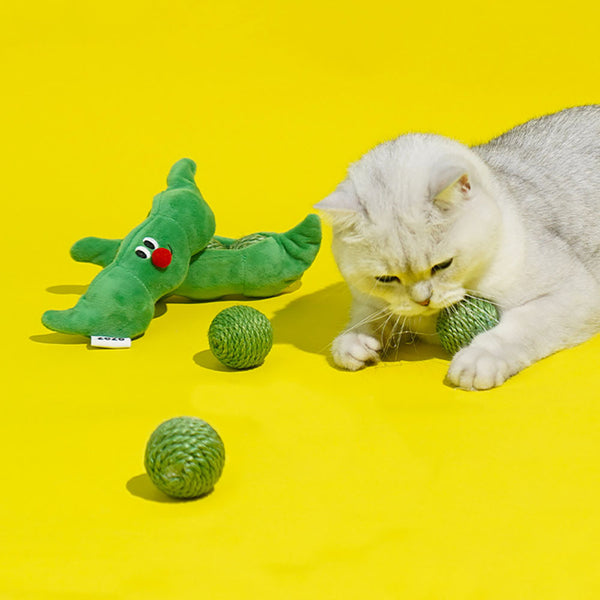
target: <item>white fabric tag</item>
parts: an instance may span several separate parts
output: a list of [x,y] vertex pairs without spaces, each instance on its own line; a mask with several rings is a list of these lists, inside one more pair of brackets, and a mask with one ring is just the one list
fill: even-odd
[[108,348],[127,348],[131,347],[131,339],[129,338],[118,337],[102,336],[91,336],[91,346],[95,347]]

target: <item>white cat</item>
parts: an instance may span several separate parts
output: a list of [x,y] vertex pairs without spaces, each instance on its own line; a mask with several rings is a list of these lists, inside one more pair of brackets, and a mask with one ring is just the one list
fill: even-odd
[[333,253],[353,296],[350,324],[333,342],[333,360],[342,367],[353,371],[378,360],[381,352],[392,339],[406,333],[439,344],[435,331],[436,315],[442,309],[472,294],[493,301],[501,311],[500,323],[453,356],[447,378],[450,384],[466,389],[485,389],[497,386],[528,365],[560,349],[576,345],[600,331],[600,104],[573,108],[526,122],[484,145],[469,148],[453,140],[435,135],[409,134],[377,146],[349,168],[347,179],[316,207],[329,213],[334,232]]

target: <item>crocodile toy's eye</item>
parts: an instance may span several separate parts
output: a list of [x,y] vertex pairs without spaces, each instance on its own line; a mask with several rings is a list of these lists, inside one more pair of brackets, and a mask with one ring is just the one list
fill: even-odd
[[135,254],[140,258],[145,259],[149,259],[151,255],[151,254],[147,247],[143,246],[137,246],[135,250]]
[[145,237],[143,240],[143,244],[148,248],[151,250],[156,250],[159,246],[158,242],[153,238],[151,237]]

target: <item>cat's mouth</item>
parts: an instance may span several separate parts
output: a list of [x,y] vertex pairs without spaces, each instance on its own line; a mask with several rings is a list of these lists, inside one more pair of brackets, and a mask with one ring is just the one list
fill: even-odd
[[456,292],[450,296],[424,306],[418,303],[412,303],[404,305],[396,306],[391,305],[390,307],[393,313],[399,316],[406,317],[430,317],[435,316],[445,309],[461,301],[465,296],[464,292],[460,293]]
[[437,315],[443,309],[440,307],[432,307],[430,306],[417,311],[415,311],[414,316],[421,317],[432,317]]

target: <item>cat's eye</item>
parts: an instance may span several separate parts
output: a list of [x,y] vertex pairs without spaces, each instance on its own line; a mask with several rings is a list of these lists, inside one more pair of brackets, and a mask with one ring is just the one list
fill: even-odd
[[159,246],[158,242],[153,238],[151,237],[145,237],[143,240],[143,244],[148,248],[152,250],[156,250]]
[[446,269],[452,264],[453,260],[452,258],[448,260],[438,264],[432,267],[431,272],[432,275],[439,271]]
[[145,259],[149,259],[151,255],[151,254],[147,247],[143,246],[137,246],[135,250],[135,254],[140,258]]
[[376,280],[379,282],[384,283],[400,282],[400,279],[396,276],[390,276],[384,275],[386,276],[376,276]]

